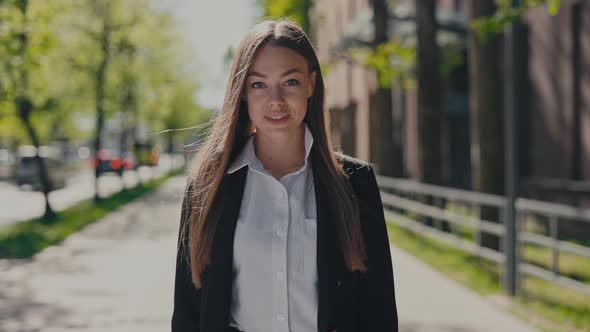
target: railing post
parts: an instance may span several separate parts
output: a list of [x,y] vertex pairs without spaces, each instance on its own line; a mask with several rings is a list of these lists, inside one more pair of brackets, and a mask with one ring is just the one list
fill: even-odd
[[476,216],[475,221],[476,224],[474,230],[475,228],[475,240],[479,251],[481,249],[482,238],[481,234],[482,234],[480,227],[481,217],[481,204],[477,203],[474,203],[474,207],[473,208]]
[[551,250],[552,250],[552,261],[551,268],[554,275],[557,275],[559,270],[558,265],[559,246],[558,231],[558,218],[553,214],[550,218],[550,232],[553,242]]
[[[508,295],[515,296],[518,291],[518,280],[517,240],[516,203],[518,184],[518,153],[517,148],[518,134],[518,110],[521,105],[523,66],[521,62],[523,53],[522,48],[524,43],[522,39],[522,23],[518,19],[506,27],[504,37],[505,44],[504,89],[505,159],[505,186],[506,198],[505,221],[505,267],[504,290]],[[520,0],[511,0],[511,5],[516,8],[520,5]]]
[[[503,232],[499,237],[499,244],[501,252],[504,256],[504,259],[506,259],[506,226],[507,224],[506,219],[507,213],[506,208],[507,207],[503,206],[499,208],[499,218],[500,223],[503,227]],[[500,283],[503,284],[504,276],[500,276]]]
[[[434,196],[433,199],[433,203],[434,207],[441,209],[442,209],[442,201],[440,197],[438,196]],[[441,219],[437,218],[433,218],[434,224],[435,229],[440,230],[442,230],[442,223]]]

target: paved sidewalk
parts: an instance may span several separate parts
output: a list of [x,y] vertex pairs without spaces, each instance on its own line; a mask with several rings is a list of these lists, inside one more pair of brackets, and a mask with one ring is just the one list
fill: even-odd
[[[175,177],[167,182],[158,190],[126,206],[80,232],[71,236],[61,245],[50,248],[35,256],[32,261],[18,261],[0,260],[0,332],[62,331],[117,332],[154,332],[169,331],[172,306],[174,263],[182,191],[187,180],[183,177]],[[399,250],[392,248],[401,332],[485,332],[489,331],[528,332],[534,331],[490,304],[485,300],[451,281]]]
[[169,331],[172,303],[174,269],[181,196],[186,181],[185,177],[175,177],[168,181],[159,189],[111,214],[70,237],[61,245],[46,249],[29,262],[0,261],[0,332],[12,332],[103,331],[108,332]]
[[401,332],[533,332],[537,331],[497,307],[479,295],[456,283],[402,250],[392,247],[392,254],[398,311]]

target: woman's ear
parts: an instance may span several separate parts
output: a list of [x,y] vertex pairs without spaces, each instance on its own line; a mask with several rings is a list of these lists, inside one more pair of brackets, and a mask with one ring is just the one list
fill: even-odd
[[315,70],[310,73],[310,89],[308,97],[311,97],[313,94],[315,89],[316,79],[316,72]]

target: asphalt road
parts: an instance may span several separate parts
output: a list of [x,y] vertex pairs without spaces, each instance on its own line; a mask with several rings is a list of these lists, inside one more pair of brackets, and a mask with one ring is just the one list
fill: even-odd
[[[0,227],[43,215],[45,206],[43,194],[23,187],[17,187],[11,182],[1,181],[0,186]],[[94,172],[89,167],[69,176],[64,188],[49,193],[49,202],[56,211],[63,210],[82,200],[94,197]],[[119,191],[125,187],[129,188],[136,185],[138,181],[144,181],[161,175],[170,169],[170,160],[163,156],[160,164],[156,167],[141,167],[136,171],[124,171],[122,178],[115,174],[107,173],[99,178],[98,189],[100,197],[104,197]]]

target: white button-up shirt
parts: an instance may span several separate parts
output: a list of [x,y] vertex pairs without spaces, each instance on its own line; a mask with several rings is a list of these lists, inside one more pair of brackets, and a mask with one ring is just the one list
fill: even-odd
[[305,125],[305,163],[303,167],[277,180],[265,169],[254,153],[253,135],[228,170],[228,174],[248,165],[248,172],[234,238],[234,258],[233,263],[235,278],[233,284],[230,317],[230,325],[246,332],[292,331],[296,332],[309,331],[317,331],[317,314],[318,302],[316,254],[316,205],[313,178],[309,155],[314,139]]

